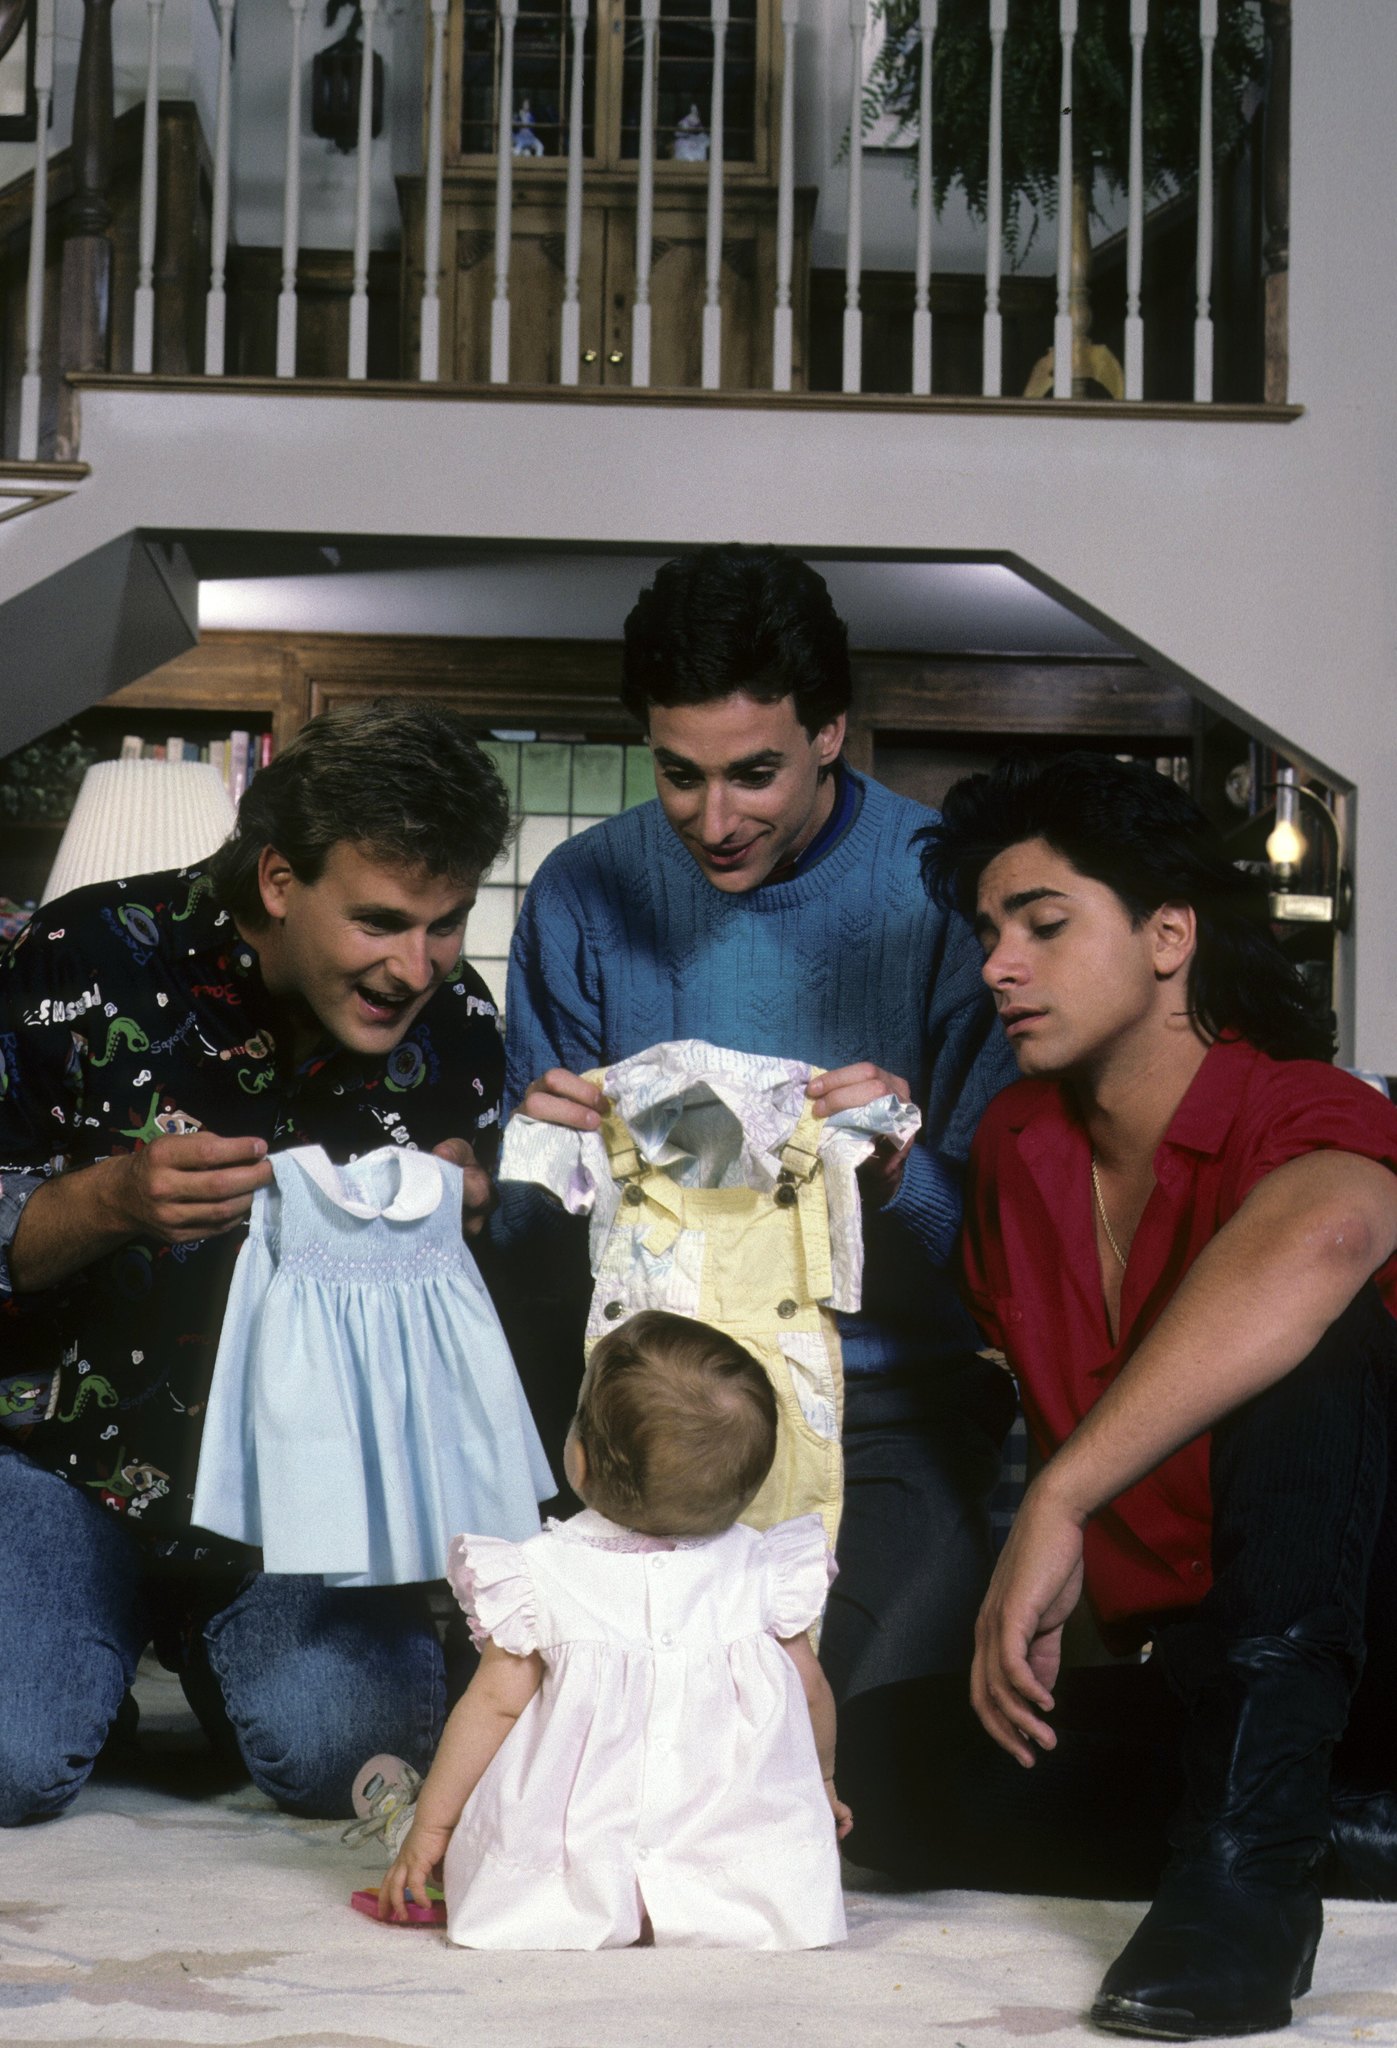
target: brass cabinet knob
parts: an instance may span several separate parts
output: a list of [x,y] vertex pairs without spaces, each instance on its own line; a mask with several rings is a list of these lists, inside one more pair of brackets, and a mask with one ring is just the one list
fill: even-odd
[[582,352],[582,361],[587,364],[593,364],[597,362],[598,358],[598,351],[595,349],[587,349]]
[[608,362],[614,366],[619,366],[624,362],[625,358],[624,352],[620,350],[613,350],[608,353]]

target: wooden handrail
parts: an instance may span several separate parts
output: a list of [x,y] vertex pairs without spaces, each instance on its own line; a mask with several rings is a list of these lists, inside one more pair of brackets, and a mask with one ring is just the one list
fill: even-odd
[[[74,185],[64,237],[59,345],[62,372],[105,369],[109,358],[111,321],[112,210],[109,201],[113,156],[114,100],[111,0],[84,0],[83,27],[74,101],[72,150]],[[56,452],[60,460],[74,456],[78,446],[78,421],[69,386],[61,387]]]
[[1284,404],[1288,394],[1288,293],[1292,0],[1261,0],[1266,43],[1266,98],[1263,134],[1264,160],[1264,238],[1262,251],[1265,367],[1264,396],[1268,403]]
[[[19,234],[27,236],[33,199],[33,171],[27,171],[0,188],[0,246]],[[143,107],[138,103],[116,118],[113,130],[112,170],[114,179],[141,163]],[[73,151],[69,147],[50,155],[48,173],[48,209],[51,215],[69,205],[76,185]],[[161,102],[162,112],[173,106],[188,106],[193,111],[191,102]]]

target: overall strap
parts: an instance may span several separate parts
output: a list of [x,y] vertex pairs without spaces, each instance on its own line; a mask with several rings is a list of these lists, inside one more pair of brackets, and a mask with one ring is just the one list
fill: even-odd
[[828,1220],[828,1211],[820,1169],[819,1151],[822,1134],[814,1103],[807,1099],[794,1130],[781,1151],[781,1172],[775,1199],[782,1206],[796,1205],[803,1252],[807,1293],[814,1302],[828,1299],[834,1288]]
[[801,1183],[810,1181],[818,1167],[822,1128],[815,1112],[815,1105],[808,1097],[803,1105],[799,1119],[781,1151],[781,1180],[788,1182]]
[[639,1179],[646,1171],[630,1131],[614,1107],[603,1115],[599,1133],[606,1148],[613,1178],[622,1184]]
[[604,1115],[600,1129],[614,1179],[621,1188],[623,1206],[637,1208],[646,1203],[661,1212],[643,1240],[645,1249],[655,1256],[661,1256],[674,1244],[683,1230],[680,1192],[663,1172],[648,1166],[641,1157],[631,1133],[619,1114],[612,1110]]

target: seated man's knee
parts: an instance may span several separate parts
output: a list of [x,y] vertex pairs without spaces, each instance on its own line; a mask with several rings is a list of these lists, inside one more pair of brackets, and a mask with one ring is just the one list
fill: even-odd
[[[442,1654],[424,1600],[407,1589],[326,1589],[315,1583],[301,1602],[290,1584],[270,1589],[262,1582],[211,1624],[205,1638],[209,1662],[242,1758],[255,1784],[284,1809],[309,1818],[349,1818],[353,1777],[368,1756],[383,1751],[401,1756],[425,1774],[441,1732],[445,1690]],[[257,1626],[264,1593],[281,1609],[270,1629]]]
[[0,1827],[11,1827],[58,1817],[71,1805],[90,1775],[96,1752],[76,1755],[48,1730],[37,1731],[30,1729],[15,1739],[0,1734]]

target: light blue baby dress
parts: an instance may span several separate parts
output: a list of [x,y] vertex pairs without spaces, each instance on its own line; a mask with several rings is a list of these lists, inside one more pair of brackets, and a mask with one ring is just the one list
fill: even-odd
[[193,1503],[194,1524],[261,1549],[268,1572],[322,1574],[329,1584],[376,1585],[439,1579],[452,1536],[464,1526],[518,1542],[539,1530],[537,1503],[556,1491],[501,1325],[461,1232],[462,1170],[432,1154],[386,1147],[339,1167],[316,1145],[274,1155],[274,1182],[255,1196],[248,1237],[235,1268],[212,1381]]

